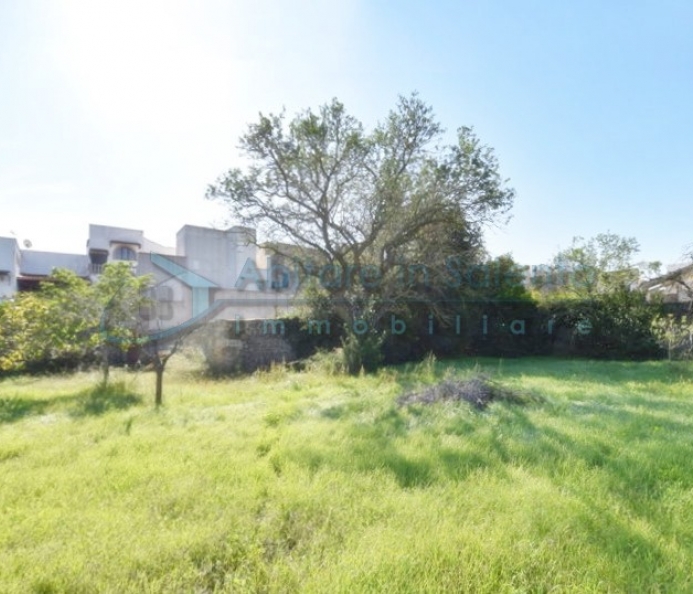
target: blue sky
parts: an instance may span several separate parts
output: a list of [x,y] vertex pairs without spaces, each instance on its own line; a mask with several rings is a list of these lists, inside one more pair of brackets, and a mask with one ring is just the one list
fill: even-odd
[[224,211],[204,200],[205,187],[238,161],[237,138],[259,112],[296,111],[338,98],[368,126],[384,116],[400,95],[418,91],[450,132],[462,125],[473,126],[481,140],[495,149],[503,173],[518,192],[510,223],[487,233],[487,246],[494,255],[510,252],[522,263],[544,263],[575,236],[590,237],[606,230],[639,239],[642,259],[673,263],[693,241],[693,6],[688,0],[559,2],[546,0],[437,2],[226,0],[174,1],[134,0],[0,0],[0,234],[31,240],[35,249],[84,253],[89,222],[143,229],[152,240],[171,245],[182,224],[220,224]]

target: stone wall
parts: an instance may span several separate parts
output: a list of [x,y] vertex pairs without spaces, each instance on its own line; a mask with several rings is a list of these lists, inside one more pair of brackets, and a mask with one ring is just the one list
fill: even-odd
[[246,373],[271,366],[270,364],[295,361],[298,357],[286,333],[281,333],[282,326],[275,321],[255,320],[243,320],[235,321],[218,320],[207,324],[195,332],[194,339],[204,353],[209,370],[215,373],[227,374],[232,373]]

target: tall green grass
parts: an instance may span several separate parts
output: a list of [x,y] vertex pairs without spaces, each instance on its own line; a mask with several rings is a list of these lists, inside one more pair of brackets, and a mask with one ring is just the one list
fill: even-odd
[[[0,388],[0,593],[186,592],[693,592],[693,366],[682,364],[543,360],[425,362],[352,379],[316,369],[302,374],[278,369],[241,379],[222,381],[205,378],[173,360],[166,379],[165,407],[153,408],[153,376],[120,372],[107,388],[93,375],[5,379]],[[452,375],[462,376],[483,371],[507,387],[539,397],[527,407],[497,402],[481,413],[464,403],[397,406],[397,396]]]

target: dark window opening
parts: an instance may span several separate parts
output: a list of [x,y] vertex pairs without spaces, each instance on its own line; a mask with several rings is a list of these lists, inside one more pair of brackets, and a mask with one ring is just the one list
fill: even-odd
[[114,251],[113,256],[115,260],[127,261],[131,261],[136,260],[136,255],[135,251],[131,248],[126,246],[118,246]]

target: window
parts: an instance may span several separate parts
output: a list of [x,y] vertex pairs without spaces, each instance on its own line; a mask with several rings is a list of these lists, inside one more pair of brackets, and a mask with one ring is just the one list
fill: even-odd
[[126,246],[119,246],[114,250],[113,257],[115,260],[119,260],[130,261],[136,260],[136,255],[135,251],[131,248]]

